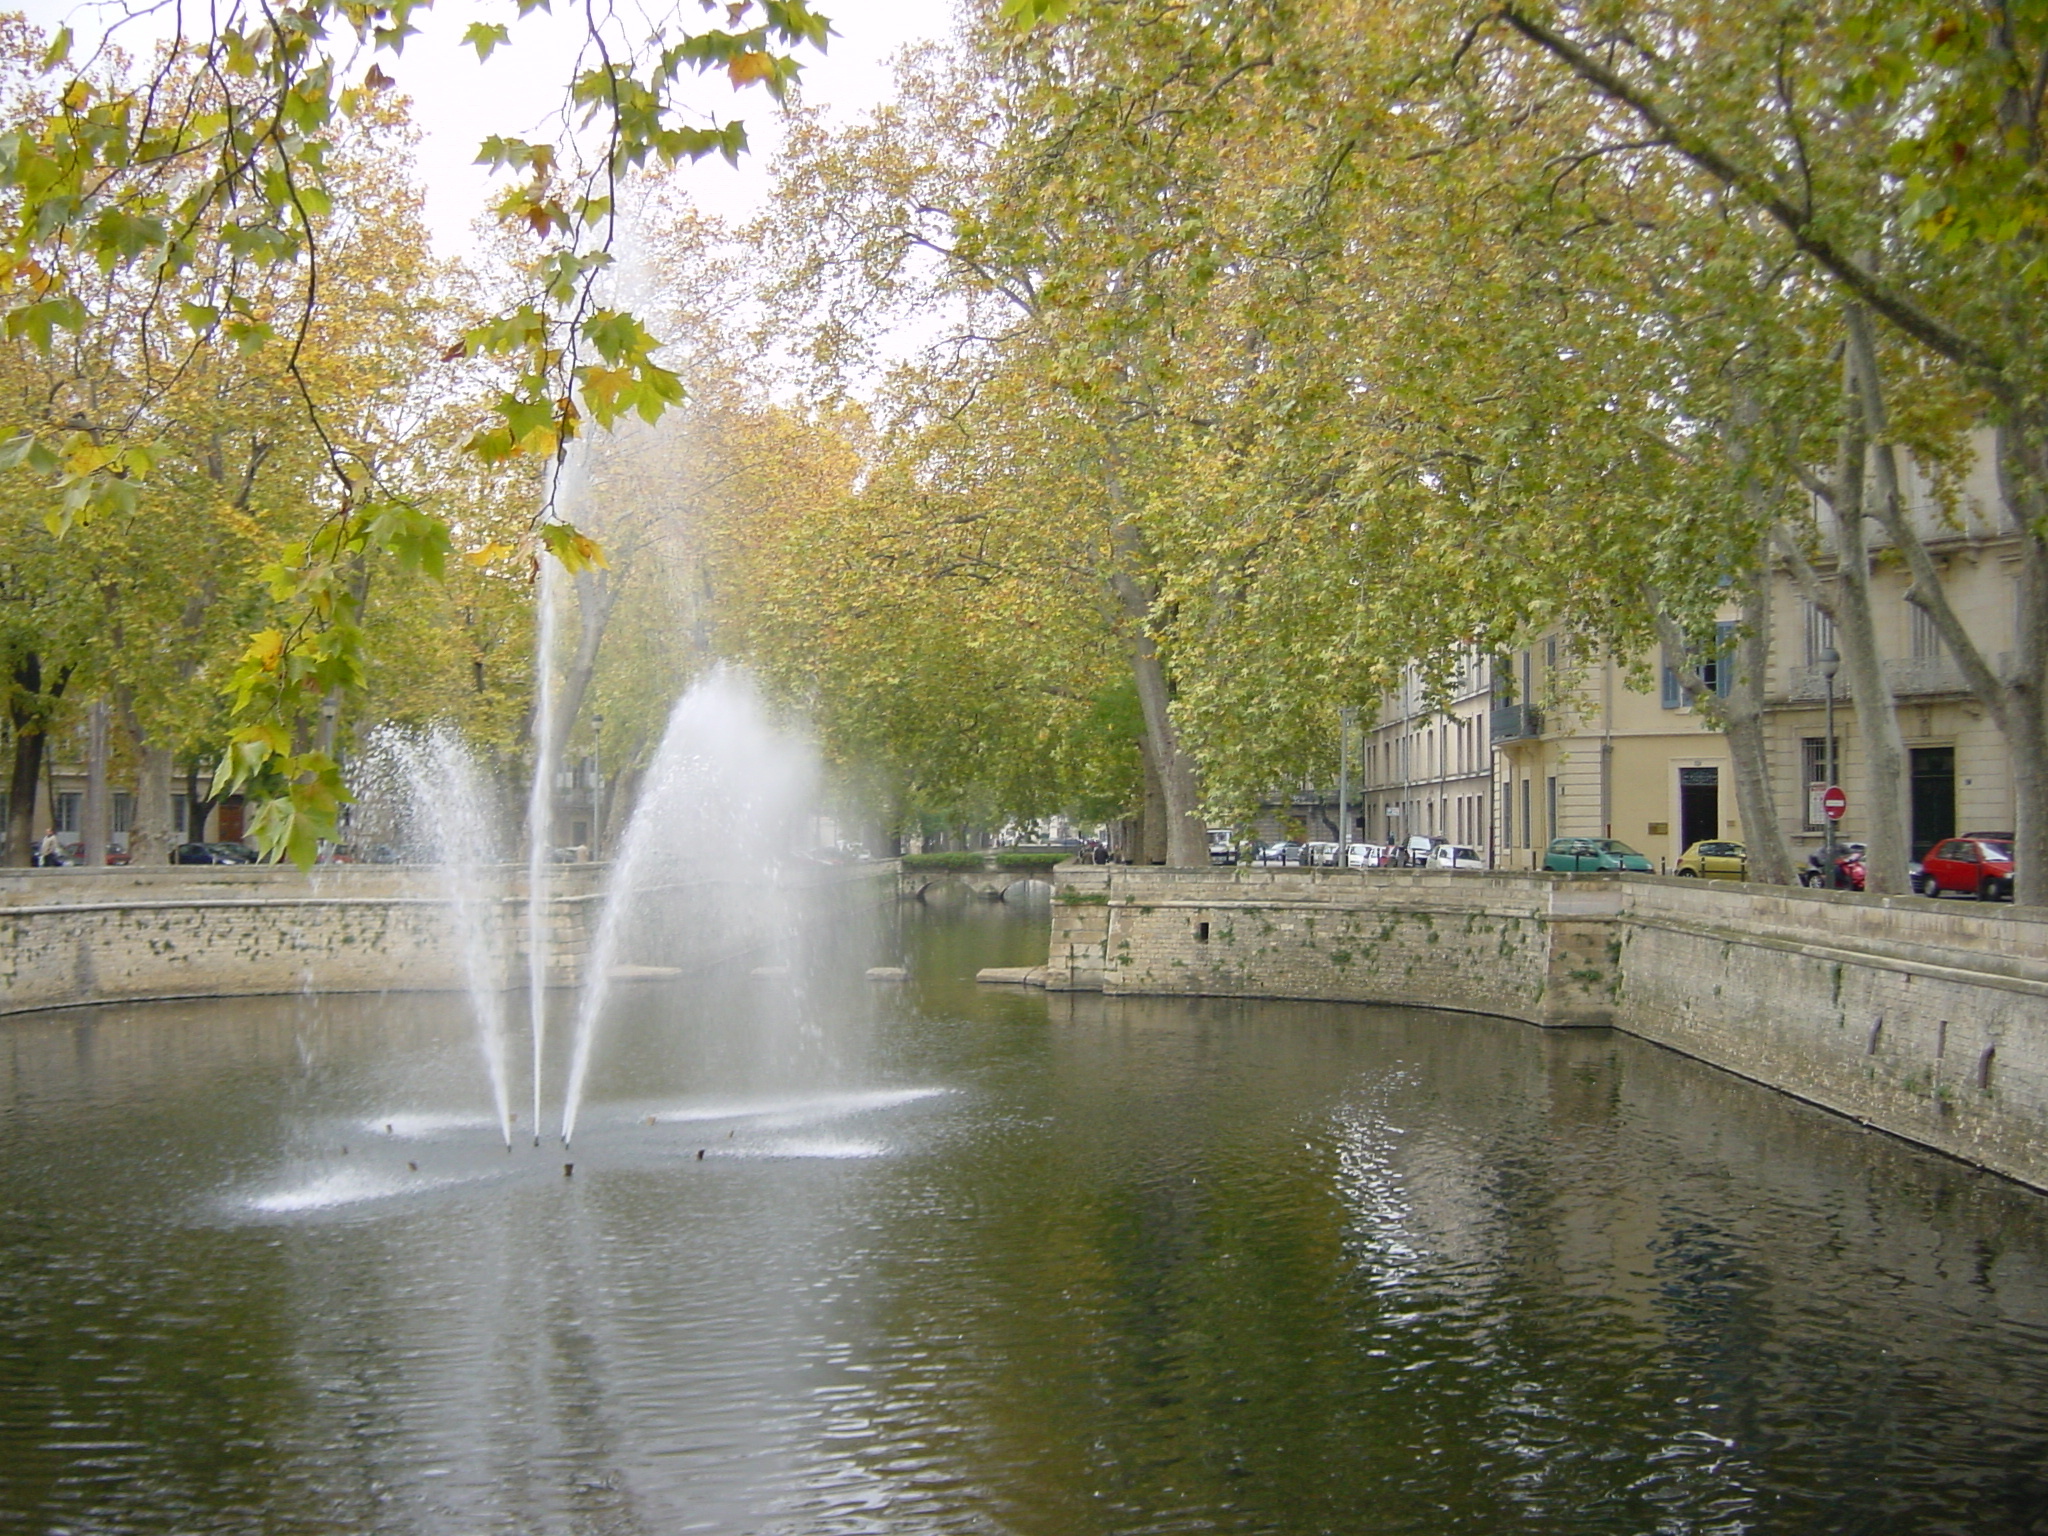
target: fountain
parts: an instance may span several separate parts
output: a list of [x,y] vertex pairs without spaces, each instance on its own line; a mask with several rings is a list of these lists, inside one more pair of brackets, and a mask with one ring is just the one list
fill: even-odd
[[440,871],[442,896],[449,908],[461,957],[465,989],[502,1139],[509,1150],[512,1134],[508,1031],[502,973],[503,940],[494,870],[498,845],[485,783],[470,752],[452,731],[442,726],[422,733],[387,727],[374,734],[355,770],[359,832],[410,862],[430,863]]
[[509,1151],[512,1134],[505,1001],[497,966],[496,903],[487,872],[495,846],[481,780],[471,755],[449,729],[439,727],[423,737],[398,737],[394,745],[418,805],[434,804],[439,812],[430,823],[463,957],[465,981],[503,1139]]
[[546,898],[552,822],[554,681],[553,666],[559,607],[559,575],[555,561],[543,557],[538,576],[535,659],[534,761],[527,808],[528,855],[527,866],[527,946],[529,1011],[532,1051],[532,1120],[534,1145],[540,1145],[545,1041],[547,964],[546,935]]
[[[565,1146],[574,1133],[616,983],[681,976],[705,965],[736,964],[753,954],[779,962],[755,967],[762,976],[788,977],[787,955],[803,949],[801,905],[784,861],[818,792],[815,755],[800,738],[775,724],[755,687],[741,672],[720,667],[688,690],[674,705],[601,892],[575,1007],[557,1125]],[[528,799],[527,898],[516,905],[503,899],[502,837],[475,758],[449,729],[439,727],[422,733],[388,729],[378,734],[357,771],[358,792],[366,807],[360,821],[409,860],[436,865],[459,949],[467,998],[501,1136],[509,1149],[514,1121],[509,1078],[508,967],[523,935],[531,1053],[532,1142],[539,1145],[546,1128],[550,1078],[547,1030],[551,971],[549,797],[537,786]],[[553,692],[542,669],[536,736],[547,741]],[[543,589],[542,641],[552,634],[552,592]],[[543,748],[534,784],[552,785],[553,765]]]
[[771,723],[757,693],[742,674],[721,667],[686,693],[673,709],[613,865],[590,950],[575,1025],[562,1120],[562,1141],[570,1143],[584,1095],[589,1068],[624,943],[650,898],[673,884],[675,869],[715,862],[729,874],[758,868],[760,879],[733,879],[721,886],[721,898],[697,916],[717,919],[717,929],[693,935],[698,954],[732,954],[775,937],[791,938],[793,911],[783,897],[776,854],[792,846],[806,808],[815,802],[816,775],[809,749]]

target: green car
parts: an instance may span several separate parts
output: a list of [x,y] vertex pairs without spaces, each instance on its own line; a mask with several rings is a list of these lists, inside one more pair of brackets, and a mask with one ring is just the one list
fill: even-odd
[[1569,872],[1612,871],[1620,870],[1650,872],[1653,866],[1645,856],[1618,840],[1595,838],[1557,838],[1548,845],[1543,864],[1544,870]]

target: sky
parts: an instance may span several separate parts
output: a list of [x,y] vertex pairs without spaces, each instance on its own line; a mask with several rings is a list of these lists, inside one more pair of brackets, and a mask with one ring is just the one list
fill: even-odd
[[[558,105],[582,32],[581,6],[565,4],[559,17],[539,13],[517,22],[509,0],[440,0],[396,60],[384,56],[381,66],[413,102],[413,117],[423,133],[418,159],[429,225],[439,254],[458,258],[472,244],[474,223],[488,201],[489,179],[473,162],[479,141],[494,134],[535,139],[555,137],[548,120]],[[953,24],[954,0],[818,0],[836,32],[824,56],[807,56],[801,88],[805,102],[845,121],[888,98],[891,59],[900,49],[947,35]],[[739,116],[746,122],[753,149],[737,169],[710,158],[685,171],[686,183],[708,213],[737,220],[755,211],[765,196],[767,167],[779,142],[775,104],[758,88],[737,93],[720,77],[702,81],[691,101],[707,118]],[[73,26],[81,56],[121,12],[118,4],[64,0],[14,0],[42,27]],[[508,22],[513,41],[482,63],[460,39],[470,22],[479,20]],[[605,0],[616,13],[633,12],[632,32],[644,35],[654,10],[630,0]],[[121,33],[131,53],[147,45],[150,17]],[[695,0],[672,0],[684,25],[703,25]]]

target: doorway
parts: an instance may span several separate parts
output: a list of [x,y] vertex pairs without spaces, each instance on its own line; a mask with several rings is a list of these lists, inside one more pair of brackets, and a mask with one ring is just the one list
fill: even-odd
[[1716,839],[1720,836],[1719,793],[1719,768],[1710,766],[1679,768],[1680,852],[1697,842]]
[[1912,859],[1922,860],[1934,844],[1955,834],[1955,749],[1951,746],[1910,749],[1910,762]]

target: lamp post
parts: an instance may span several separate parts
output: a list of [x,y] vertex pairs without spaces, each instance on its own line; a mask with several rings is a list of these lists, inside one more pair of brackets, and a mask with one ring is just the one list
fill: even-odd
[[1356,716],[1356,709],[1352,706],[1340,706],[1340,774],[1337,811],[1338,824],[1339,868],[1349,869],[1349,818],[1348,814],[1350,763],[1349,749],[1352,729]]
[[593,715],[592,778],[592,861],[601,861],[603,854],[603,808],[604,783],[601,767],[601,739],[605,717],[601,713]]
[[[1825,685],[1824,755],[1826,787],[1832,789],[1837,782],[1836,746],[1834,720],[1834,683],[1840,664],[1839,652],[1831,645],[1822,651],[1819,662]],[[1836,862],[1836,821],[1823,807],[1826,826],[1823,859],[1824,883],[1829,890],[1837,887],[1839,878]]]

